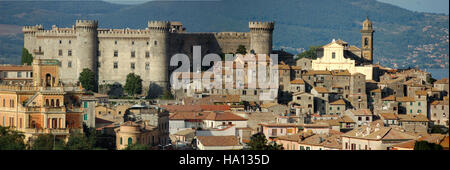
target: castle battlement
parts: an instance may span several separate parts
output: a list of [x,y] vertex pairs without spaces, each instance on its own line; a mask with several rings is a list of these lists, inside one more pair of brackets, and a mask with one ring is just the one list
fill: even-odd
[[148,28],[153,29],[169,29],[170,27],[170,22],[168,21],[149,21],[148,24]]
[[217,38],[220,39],[230,39],[239,38],[237,39],[245,38],[249,38],[249,34],[245,32],[220,32],[218,33],[214,33]]
[[121,36],[144,35],[149,36],[147,35],[151,32],[147,29],[130,29],[126,28],[128,29],[99,29],[98,32],[99,36]]
[[76,20],[75,26],[78,27],[97,27],[98,25],[98,21],[94,20]]
[[249,22],[249,27],[251,30],[254,29],[262,29],[273,30],[274,28],[274,22],[263,22],[260,21],[256,22]]
[[52,30],[40,30],[37,32],[37,36],[75,36],[76,31],[72,29],[54,29]]
[[22,31],[25,33],[31,32],[35,32],[41,30],[43,30],[44,29],[42,25],[37,25],[33,26],[23,26]]

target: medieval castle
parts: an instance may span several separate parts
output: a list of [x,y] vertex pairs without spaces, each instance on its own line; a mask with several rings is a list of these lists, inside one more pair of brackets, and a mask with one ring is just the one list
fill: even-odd
[[108,29],[98,28],[98,22],[91,20],[77,20],[73,28],[60,28],[53,26],[51,30],[45,30],[42,25],[28,26],[23,26],[24,38],[24,47],[30,51],[35,58],[46,59],[56,59],[60,61],[60,78],[63,83],[74,83],[78,81],[78,76],[85,67],[97,73],[99,84],[112,84],[116,82],[124,84],[126,75],[132,72],[142,77],[144,87],[149,87],[152,83],[164,88],[168,87],[169,76],[168,63],[174,54],[181,53],[192,56],[193,46],[201,46],[202,55],[210,53],[222,54],[235,52],[239,45],[244,45],[248,51],[258,54],[270,54],[272,50],[272,35],[274,28],[274,22],[249,22],[250,32],[192,33],[187,33],[181,22],[155,21],[149,21],[146,29]]

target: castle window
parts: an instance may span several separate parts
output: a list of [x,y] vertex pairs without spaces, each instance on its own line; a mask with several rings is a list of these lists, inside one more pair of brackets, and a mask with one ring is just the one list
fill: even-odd
[[148,58],[150,57],[149,51],[146,51],[145,53],[145,57]]
[[150,69],[150,64],[148,63],[145,64],[145,69],[148,70]]
[[114,50],[114,57],[118,57],[118,50]]
[[156,47],[157,45],[157,41],[155,39],[154,44]]
[[68,50],[68,56],[72,56],[72,50]]
[[72,66],[72,62],[70,61],[68,61],[68,68],[71,68]]
[[68,44],[71,44],[71,40],[67,41],[70,43]]
[[131,53],[131,57],[134,58],[135,56],[135,51],[132,51]]
[[132,45],[134,45],[134,41],[132,41]]
[[131,63],[131,69],[135,69],[135,63]]
[[117,40],[113,43],[116,45],[117,45]]
[[58,55],[61,56],[63,55],[63,51],[61,49],[58,51]]
[[148,40],[147,42],[146,42],[148,46],[149,44]]
[[62,40],[59,40],[59,44],[62,44]]
[[118,67],[118,62],[114,62],[113,67],[115,69],[119,68]]
[[335,59],[336,54],[334,53],[336,52],[332,52],[332,59]]

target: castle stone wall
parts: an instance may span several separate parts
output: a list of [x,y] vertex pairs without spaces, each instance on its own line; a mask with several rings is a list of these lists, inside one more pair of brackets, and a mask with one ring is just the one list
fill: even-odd
[[[188,55],[192,59],[193,46],[201,46],[203,56],[210,53],[234,53],[239,45],[244,45],[249,53],[252,49],[256,52],[269,53],[272,49],[272,40],[273,22],[249,22],[250,32],[192,33],[171,31],[171,22],[165,21],[150,21],[147,28],[143,29],[108,29],[98,28],[98,22],[87,20],[77,20],[72,28],[60,28],[53,26],[51,30],[46,30],[40,25],[23,27],[24,37],[24,46],[35,58],[48,59],[56,59],[60,61],[60,77],[62,82],[67,83],[74,83],[78,81],[78,77],[83,68],[88,68],[97,73],[99,84],[107,84],[120,83],[124,86],[127,74],[132,73],[140,75],[143,80],[144,90],[148,89],[152,83],[156,84],[163,89],[167,88],[169,77],[168,63],[173,55],[179,53],[183,53]],[[34,53],[39,50],[40,46],[41,52]],[[114,56],[116,51],[117,56]]]

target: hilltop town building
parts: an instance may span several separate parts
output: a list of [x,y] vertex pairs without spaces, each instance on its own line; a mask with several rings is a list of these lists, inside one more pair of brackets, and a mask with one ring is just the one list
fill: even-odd
[[349,46],[347,42],[340,40],[334,40],[330,43],[322,47],[317,50],[317,54],[318,58],[312,61],[311,66],[312,70],[348,70],[351,74],[360,73],[364,74],[367,80],[376,80],[377,74],[377,67],[372,65],[373,59],[373,33],[372,22],[367,18],[363,23],[363,27],[361,31],[362,37],[362,49],[355,46]]
[[83,108],[81,108],[83,91],[81,87],[77,86],[72,86],[62,85],[59,81],[58,71],[59,69],[59,61],[51,59],[34,59],[32,68],[33,76],[32,84],[12,85],[0,85],[0,126],[7,126],[24,133],[27,140],[34,136],[41,134],[51,134],[58,138],[66,138],[72,132],[82,132],[82,122]]

